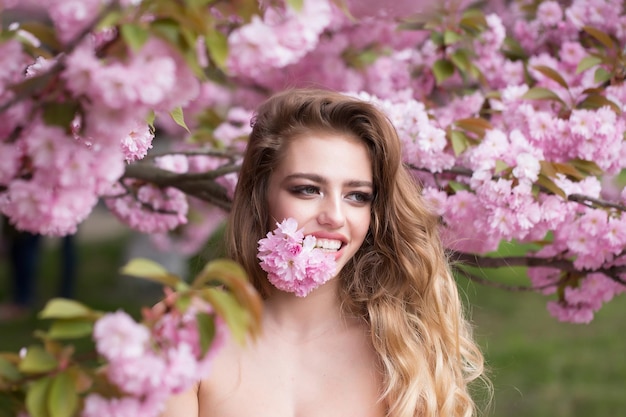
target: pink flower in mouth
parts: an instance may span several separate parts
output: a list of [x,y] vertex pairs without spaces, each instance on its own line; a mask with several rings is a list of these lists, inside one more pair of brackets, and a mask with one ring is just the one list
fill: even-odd
[[268,279],[274,286],[283,291],[294,293],[297,297],[305,297],[313,290],[334,277],[336,272],[336,265],[333,253],[328,253],[316,247],[316,237],[309,235],[305,237],[302,229],[298,230],[296,220],[292,218],[284,219],[273,232],[268,233],[266,238],[259,239],[258,248],[261,268],[268,273]]

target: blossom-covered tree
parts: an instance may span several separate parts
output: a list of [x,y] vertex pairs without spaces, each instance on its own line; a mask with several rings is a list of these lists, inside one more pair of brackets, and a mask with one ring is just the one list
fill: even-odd
[[[402,2],[386,7],[373,2],[309,1],[108,1],[47,1],[32,4],[45,18],[44,23],[23,20],[3,26],[1,47],[4,66],[0,71],[0,209],[18,229],[52,235],[72,234],[101,198],[122,223],[152,236],[160,246],[193,254],[227,213],[253,108],[271,93],[289,86],[318,85],[358,95],[381,105],[394,122],[404,143],[405,161],[424,186],[424,195],[441,215],[448,246],[463,264],[490,267],[525,264],[534,289],[556,295],[547,306],[562,321],[589,322],[598,308],[625,288],[626,194],[619,176],[626,162],[624,107],[626,103],[625,68],[626,15],[621,0],[487,2],[487,8],[475,9],[469,1],[448,0],[438,10],[419,2]],[[489,256],[503,242],[530,243],[527,255],[507,259]],[[150,153],[155,132],[175,138],[167,152]],[[4,14],[26,3],[4,0]]]

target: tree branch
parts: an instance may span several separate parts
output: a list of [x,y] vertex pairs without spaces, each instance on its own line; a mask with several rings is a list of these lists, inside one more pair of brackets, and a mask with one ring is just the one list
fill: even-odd
[[608,208],[613,208],[621,211],[626,212],[626,205],[615,203],[600,199],[598,199],[583,195],[579,194],[572,194],[568,196],[568,200],[571,201],[580,203],[592,208],[596,208],[592,205],[586,203],[589,202],[601,207]]
[[146,156],[143,160],[153,160],[159,157],[174,155],[193,156],[208,156],[222,158],[232,161],[236,160],[240,154],[233,151],[228,151],[211,148],[200,148],[202,149],[187,150],[181,151],[173,150],[158,152],[153,152]]
[[[611,208],[626,212],[626,205],[608,201],[579,194],[572,194],[567,196],[568,201],[576,202],[590,208],[596,208],[600,207],[605,208]],[[432,172],[424,168],[418,167],[412,164],[405,164],[408,168],[413,170],[432,174],[437,182],[438,184],[438,175],[449,174],[456,176],[471,177],[473,173],[470,169],[462,167],[456,166],[438,173]],[[494,175],[492,179],[496,180],[500,178],[500,176]],[[546,193],[554,194],[548,190],[542,188]]]
[[533,291],[541,291],[551,287],[557,286],[561,283],[561,279],[551,283],[540,286],[512,285],[502,283],[493,281],[490,280],[471,273],[463,268],[455,267],[454,266],[454,270],[461,274],[468,279],[479,284],[496,288],[514,292]]
[[187,194],[217,206],[225,210],[230,210],[231,200],[223,186],[214,181],[216,179],[226,174],[238,171],[239,166],[230,164],[209,172],[203,173],[189,173],[181,174],[159,168],[153,165],[144,163],[136,163],[127,166],[124,174],[122,178],[127,178],[141,180],[152,183],[157,186],[162,187],[174,187]]
[[597,273],[601,273],[620,284],[626,286],[626,280],[619,274],[626,274],[626,266],[616,266],[605,268],[600,268],[593,270],[581,270],[575,267],[573,261],[555,257],[543,258],[545,257],[527,256],[490,257],[467,253],[462,252],[452,251],[449,256],[453,262],[458,262],[464,265],[483,268],[498,268],[515,266],[536,267],[544,267],[553,268],[568,272]]

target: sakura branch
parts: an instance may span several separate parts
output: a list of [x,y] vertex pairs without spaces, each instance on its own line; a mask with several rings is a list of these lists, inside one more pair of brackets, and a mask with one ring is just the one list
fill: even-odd
[[[458,269],[462,269],[463,266],[469,266],[476,267],[480,269],[489,268],[506,268],[520,266],[534,268],[532,267],[548,268],[573,273],[597,273],[602,274],[619,284],[626,286],[626,266],[613,266],[606,268],[600,268],[592,270],[582,271],[576,267],[573,261],[559,257],[545,258],[527,255],[523,256],[502,256],[496,257],[482,256],[474,254],[455,252],[450,253],[451,258],[456,264],[458,261]],[[524,287],[530,290],[541,290],[546,288],[540,287]],[[523,287],[513,287],[518,291]],[[620,254],[620,258],[624,256],[624,254]],[[553,284],[558,286],[558,282]]]

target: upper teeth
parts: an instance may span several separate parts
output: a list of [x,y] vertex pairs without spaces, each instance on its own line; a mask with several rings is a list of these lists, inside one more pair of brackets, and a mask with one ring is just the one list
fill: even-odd
[[315,247],[327,250],[337,250],[341,247],[342,243],[340,240],[328,239],[319,239],[319,237],[316,241]]

